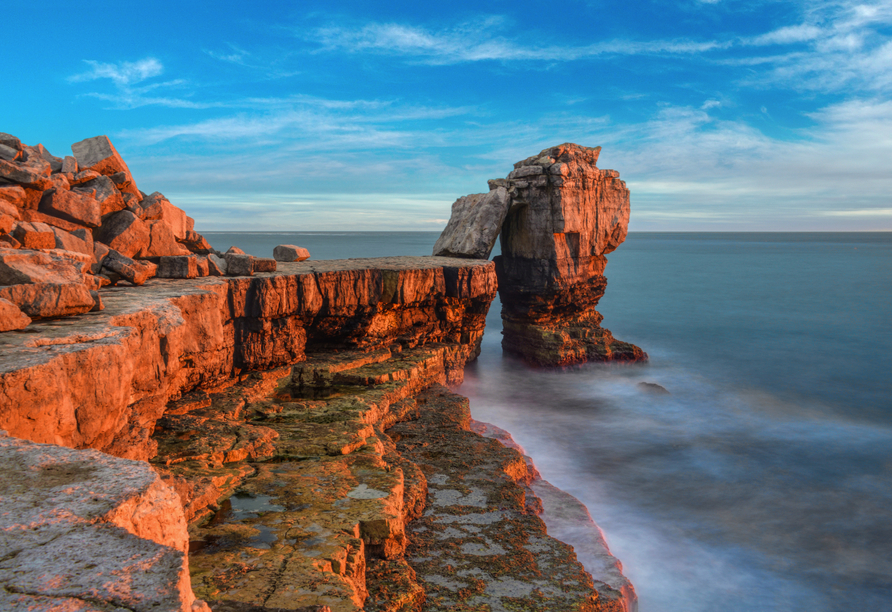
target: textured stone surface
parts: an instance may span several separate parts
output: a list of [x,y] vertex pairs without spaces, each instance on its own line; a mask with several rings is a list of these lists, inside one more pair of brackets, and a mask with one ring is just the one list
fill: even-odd
[[150,239],[150,232],[146,224],[130,211],[124,210],[115,213],[104,220],[102,225],[94,234],[95,239],[128,257],[137,257],[148,247]]
[[98,203],[100,216],[104,216],[124,209],[125,205],[121,194],[111,179],[106,176],[98,176],[90,180],[82,182],[77,186],[73,188],[75,192],[87,194],[91,195]]
[[185,240],[189,230],[186,212],[171,204],[167,198],[158,192],[155,192],[143,199],[141,205],[145,211],[145,220],[157,220],[165,222],[172,232],[176,240]]
[[597,169],[596,162],[600,150],[565,144],[544,150],[537,155],[518,163],[505,181],[511,202],[500,236],[502,255],[496,259],[504,331],[503,348],[537,365],[560,366],[589,361],[636,361],[646,359],[646,353],[633,345],[615,340],[608,330],[600,326],[602,317],[595,309],[608,283],[603,274],[607,261],[604,256],[619,246],[626,236],[630,209],[628,189],[615,171]]
[[31,323],[31,319],[26,315],[13,303],[0,297],[0,332],[12,331],[22,329]]
[[289,262],[302,261],[310,258],[310,252],[305,248],[293,245],[277,245],[273,251],[273,256],[276,261]]
[[226,263],[226,273],[230,276],[249,276],[253,274],[253,257],[249,255],[233,253],[227,252],[224,256]]
[[25,249],[51,249],[55,247],[55,236],[50,226],[39,222],[33,222],[26,221],[15,223],[11,233]]
[[90,195],[73,191],[68,191],[60,189],[51,189],[45,193],[40,202],[38,210],[46,214],[58,217],[71,222],[92,228],[100,225],[101,219],[99,202]]
[[82,283],[86,272],[92,260],[92,256],[68,251],[40,251],[25,249],[0,249],[0,285],[13,285],[27,283]]
[[[289,263],[280,263],[277,273],[257,277],[178,280],[153,279],[141,287],[104,288],[101,296],[106,309],[71,320],[32,324],[34,335],[4,334],[0,341],[0,395],[9,399],[9,407],[0,405],[0,426],[20,437],[79,448],[94,448],[133,458],[146,458],[154,454],[150,433],[169,399],[191,390],[221,383],[243,369],[267,369],[303,360],[306,350],[367,350],[380,345],[399,344],[409,348],[430,342],[454,342],[469,348],[446,356],[455,383],[461,379],[461,366],[477,354],[487,311],[496,289],[494,269],[490,262],[424,257]],[[96,380],[114,380],[114,384],[96,386]]]
[[25,609],[48,600],[75,610],[78,603],[105,609],[192,611],[195,599],[190,586],[187,557],[188,536],[178,497],[146,463],[115,458],[95,451],[80,451],[16,439],[0,433],[0,467],[4,485],[0,491],[0,595],[5,609]]
[[[64,317],[85,313],[91,311],[95,303],[88,288],[83,284],[59,283],[42,283],[37,283],[6,286],[0,286],[0,298],[10,301],[32,319]],[[5,409],[11,412],[15,407],[11,405]]]
[[462,197],[453,204],[450,220],[435,244],[433,251],[434,256],[463,257],[482,259],[488,259],[500,231],[509,207],[508,191],[504,187],[498,186],[486,194],[475,194]]
[[166,256],[160,258],[156,275],[160,278],[170,278],[185,279],[196,278],[198,275],[198,262],[195,256],[190,255],[186,256]]

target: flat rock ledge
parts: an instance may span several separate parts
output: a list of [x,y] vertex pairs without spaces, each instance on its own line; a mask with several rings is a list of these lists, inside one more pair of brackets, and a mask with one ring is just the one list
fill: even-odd
[[178,497],[146,463],[112,457],[97,451],[78,451],[53,445],[39,444],[13,438],[0,430],[0,471],[3,475],[3,486],[0,490],[0,607],[4,610],[106,610],[199,612],[209,610],[203,602],[196,601],[190,585],[187,556],[188,536]]

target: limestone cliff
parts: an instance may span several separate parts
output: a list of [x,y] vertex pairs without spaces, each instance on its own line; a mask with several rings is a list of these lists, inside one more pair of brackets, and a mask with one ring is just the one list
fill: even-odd
[[[517,163],[507,178],[489,181],[493,197],[469,196],[456,202],[451,220],[433,253],[446,252],[453,256],[479,257],[482,249],[488,254],[499,231],[502,255],[495,258],[502,309],[504,350],[539,366],[562,366],[591,361],[639,361],[648,358],[637,346],[616,340],[607,329],[601,327],[602,316],[595,309],[608,284],[603,272],[607,262],[605,255],[616,249],[626,237],[630,211],[629,191],[616,170],[599,170],[596,165],[600,149],[564,143]],[[498,207],[484,203],[504,201],[507,193],[507,206]]]

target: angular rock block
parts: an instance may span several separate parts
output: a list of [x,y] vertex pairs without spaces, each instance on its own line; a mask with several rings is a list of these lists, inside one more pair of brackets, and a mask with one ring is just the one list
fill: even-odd
[[145,220],[157,220],[164,221],[170,228],[177,240],[185,240],[189,231],[187,217],[185,212],[177,207],[171,204],[168,199],[158,192],[155,192],[144,198],[140,204],[145,211]]
[[209,269],[209,275],[214,276],[223,276],[227,274],[227,269],[228,269],[226,261],[223,257],[220,257],[213,253],[209,253],[207,257]]
[[177,242],[175,236],[170,227],[165,221],[161,220],[155,221],[147,221],[146,224],[149,229],[149,243],[147,247],[141,254],[142,257],[181,256],[186,256],[190,254],[189,250]]
[[172,278],[183,279],[196,278],[198,275],[198,264],[196,256],[166,256],[160,258],[156,275],[160,278]]
[[[145,261],[136,261],[112,249],[108,249],[100,258],[102,270],[110,271],[131,283],[135,285],[142,285],[149,279],[156,275],[157,267],[155,264]],[[105,245],[100,245],[101,249]]]
[[11,285],[41,283],[82,283],[92,260],[91,256],[73,252],[53,250],[48,252],[25,249],[0,249],[0,285]]
[[226,263],[226,272],[228,276],[249,276],[253,275],[253,257],[249,255],[231,253],[227,252],[224,256]]
[[80,193],[89,194],[98,202],[100,215],[103,217],[110,214],[125,209],[125,204],[122,195],[109,177],[100,175],[90,180],[82,182],[74,187],[74,191]]
[[31,319],[26,315],[13,303],[5,299],[0,298],[0,332],[12,331],[22,329],[31,323]]
[[94,255],[94,248],[92,235],[87,229],[77,230],[70,232],[57,228],[52,228],[55,238],[55,248],[70,251],[82,253],[91,257]]
[[99,202],[89,194],[59,189],[51,189],[45,193],[38,206],[39,212],[64,219],[70,222],[93,228],[99,227],[101,220],[101,211]]
[[260,258],[254,258],[253,261],[252,271],[255,273],[261,273],[265,272],[267,273],[276,271],[276,259]]
[[139,255],[148,247],[150,239],[149,229],[144,222],[131,212],[124,210],[113,214],[105,220],[102,225],[94,234],[94,238],[115,250],[128,257],[134,257]]
[[488,259],[508,211],[509,203],[508,191],[503,187],[497,186],[487,194],[475,194],[461,197],[453,204],[450,220],[435,244],[433,251],[433,256],[462,257]]
[[129,177],[130,172],[128,167],[107,136],[102,135],[86,139],[73,144],[71,148],[79,167],[83,169],[89,169],[107,176],[120,172],[126,172]]
[[15,224],[11,233],[16,240],[26,249],[50,249],[55,248],[55,236],[51,228],[47,224],[24,222]]
[[6,145],[0,144],[0,160],[12,162],[16,161],[22,157],[22,152]]
[[33,283],[8,286],[0,286],[0,298],[10,301],[32,319],[64,317],[89,312],[95,305],[94,299],[84,284]]
[[17,208],[24,208],[26,201],[26,194],[24,189],[20,185],[10,184],[0,184],[0,202],[6,202]]
[[273,256],[276,261],[287,262],[303,261],[310,257],[309,251],[305,248],[293,245],[277,245],[273,251]]
[[0,608],[11,610],[120,610],[163,610],[185,612],[208,608],[194,598],[190,583],[187,558],[188,536],[179,498],[146,463],[116,458],[91,449],[84,451],[15,439],[0,431],[0,471],[4,476],[4,485],[0,493]]

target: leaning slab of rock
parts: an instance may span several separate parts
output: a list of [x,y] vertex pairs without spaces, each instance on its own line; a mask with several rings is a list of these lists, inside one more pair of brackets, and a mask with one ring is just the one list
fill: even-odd
[[52,228],[55,238],[55,248],[58,249],[82,253],[92,257],[94,253],[94,249],[93,240],[91,232],[85,229],[77,230],[70,232],[54,227]]
[[273,251],[273,256],[276,261],[287,262],[304,261],[310,257],[309,251],[305,248],[293,245],[277,245]]
[[0,287],[0,298],[10,301],[17,306],[20,310],[33,319],[71,316],[88,312],[94,307],[95,302],[90,292],[84,284],[76,283],[32,283]]
[[149,227],[135,215],[129,211],[125,210],[113,214],[104,221],[101,227],[94,234],[95,239],[128,257],[136,257],[148,247],[150,239]]
[[127,281],[135,285],[142,285],[149,279],[156,275],[157,268],[155,264],[145,261],[136,261],[110,248],[102,254],[101,249],[105,246],[100,243],[95,243],[101,248],[97,250],[97,256],[101,262],[101,269],[112,272]]
[[0,431],[0,471],[5,479],[0,495],[0,607],[6,610],[156,610],[191,612],[208,608],[195,600],[190,583],[187,558],[188,536],[179,498],[146,463],[116,458],[91,449],[83,451],[15,439]]
[[214,253],[211,253],[207,255],[209,266],[209,274],[212,276],[222,276],[227,274],[228,265],[225,258],[219,256]]
[[160,278],[177,278],[181,279],[196,278],[198,275],[198,264],[196,256],[165,256],[160,258],[156,275]]
[[0,298],[0,332],[12,331],[22,329],[31,323],[31,319],[26,315],[13,303],[5,299]]
[[433,251],[433,256],[462,257],[488,259],[500,231],[509,207],[508,191],[502,186],[497,186],[487,194],[473,194],[459,198],[453,205],[450,220],[435,244]]

